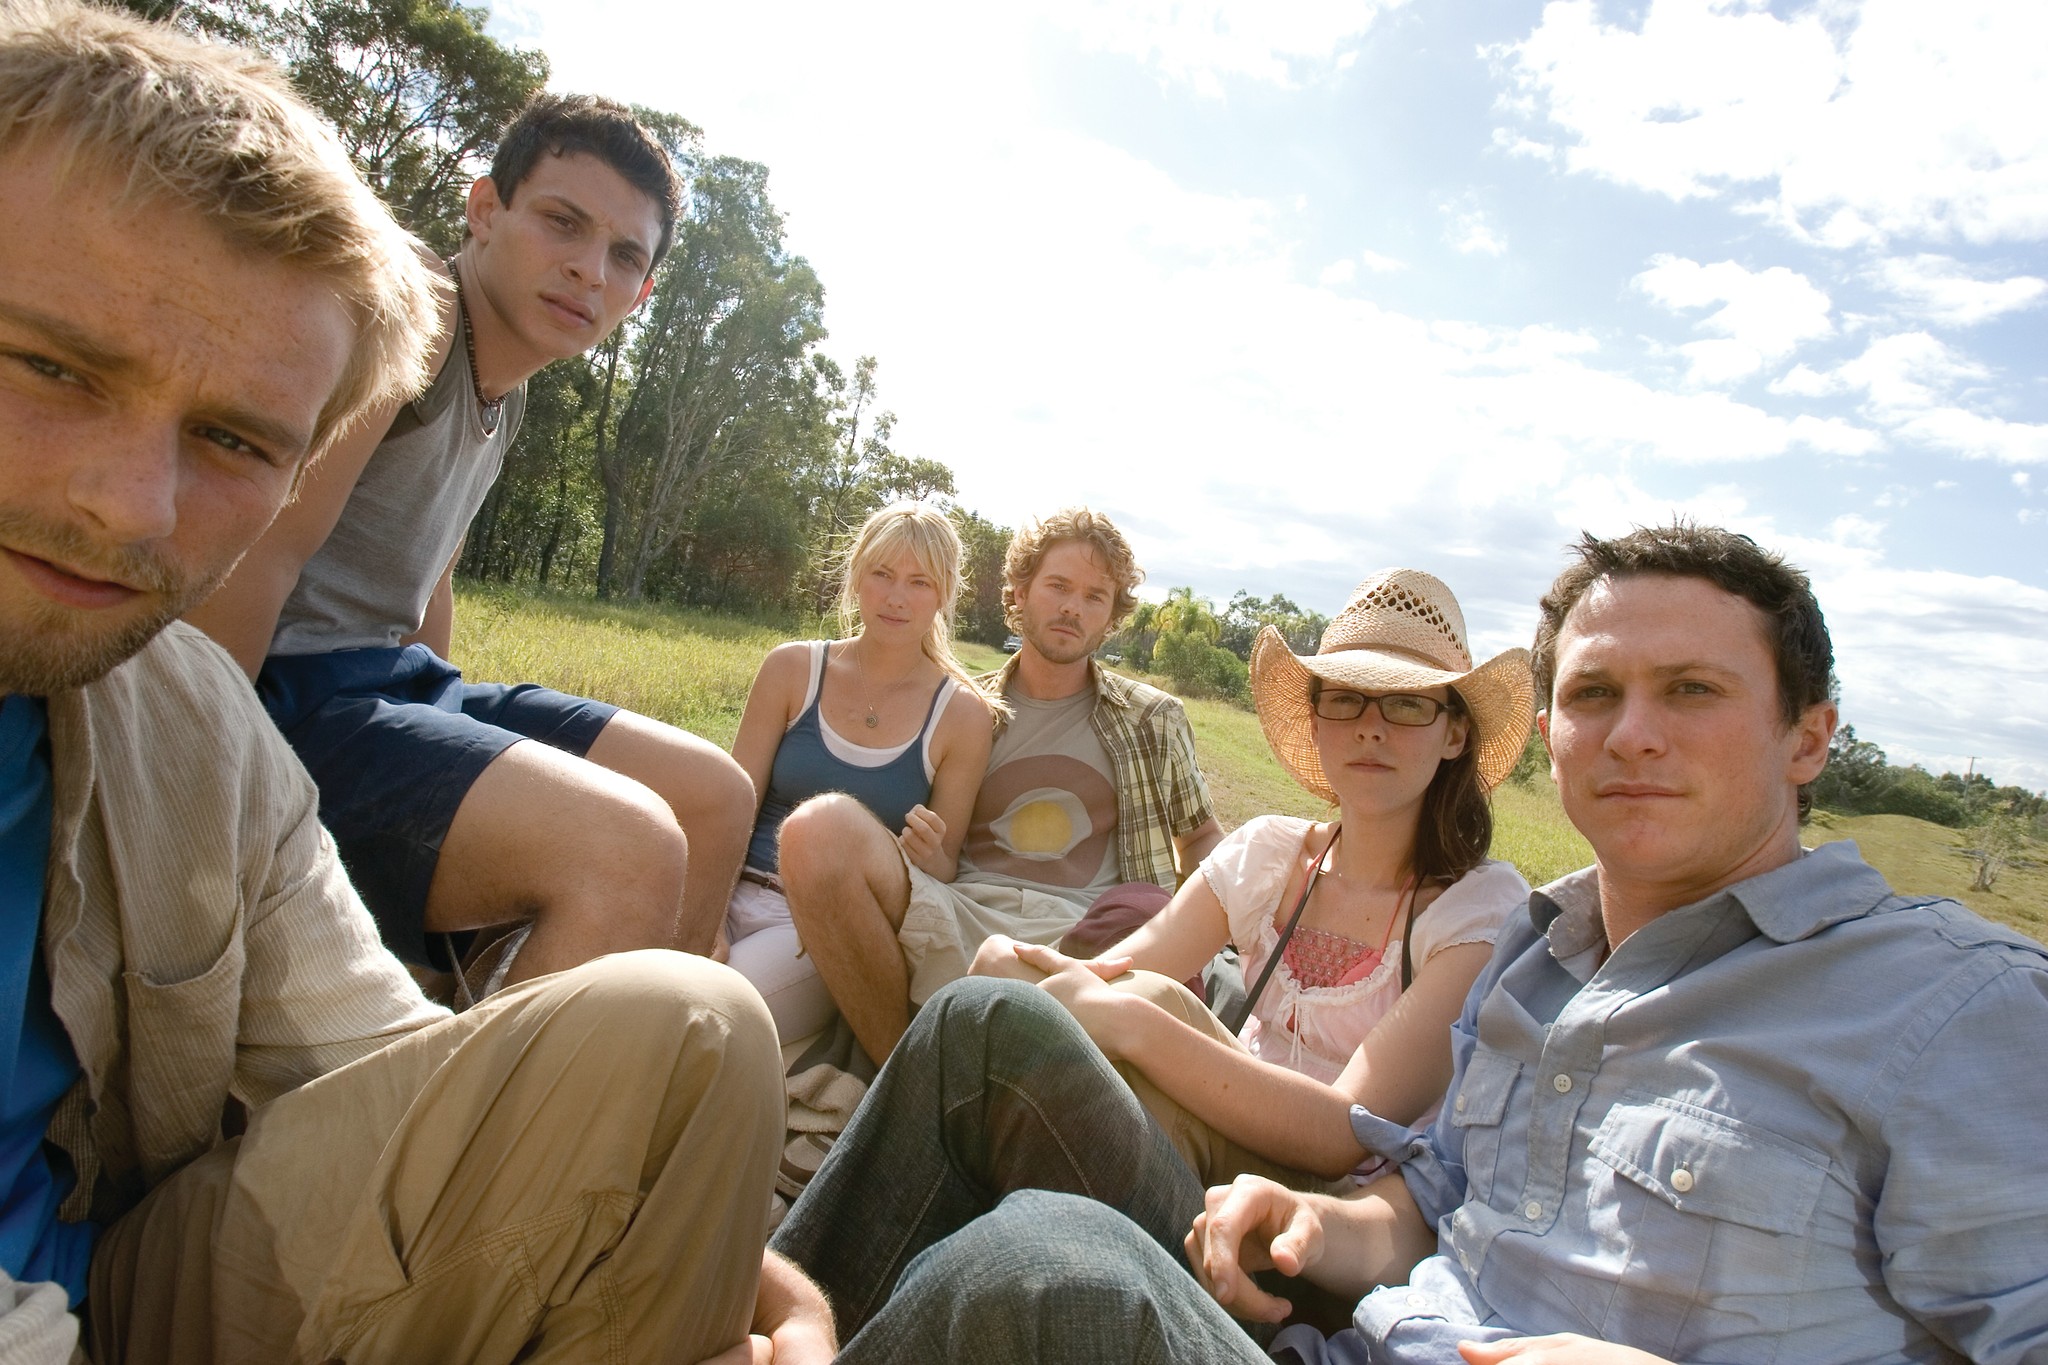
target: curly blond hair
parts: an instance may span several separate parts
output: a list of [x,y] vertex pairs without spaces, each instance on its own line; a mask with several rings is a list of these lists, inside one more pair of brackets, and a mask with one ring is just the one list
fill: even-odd
[[1005,621],[1012,631],[1022,627],[1016,599],[1037,573],[1047,552],[1061,543],[1078,542],[1090,547],[1117,586],[1109,628],[1113,632],[1127,619],[1136,606],[1135,590],[1145,577],[1122,533],[1108,518],[1085,507],[1069,507],[1042,520],[1025,524],[1013,537],[1006,554],[1003,604]]

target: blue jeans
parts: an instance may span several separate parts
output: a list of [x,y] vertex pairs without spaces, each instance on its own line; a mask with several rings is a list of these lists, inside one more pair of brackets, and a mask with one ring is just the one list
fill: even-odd
[[817,1279],[835,1306],[845,1362],[1204,1361],[1266,1362],[1268,1358],[1199,1287],[1185,1268],[1181,1240],[1204,1202],[1201,1184],[1092,1042],[1058,1003],[1022,983],[969,977],[946,988],[926,1004],[771,1245]]

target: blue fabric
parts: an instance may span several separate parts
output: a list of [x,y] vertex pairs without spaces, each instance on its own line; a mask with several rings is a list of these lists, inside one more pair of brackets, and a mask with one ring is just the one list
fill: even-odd
[[991,1211],[922,1251],[909,1262],[888,1304],[844,1344],[837,1365],[1027,1365],[1117,1362],[1132,1365],[1267,1365],[1268,1357],[1203,1291],[1181,1264],[1129,1217],[1097,1201],[1071,1193],[1026,1189],[1004,1195]]
[[1582,872],[1532,895],[1530,913],[1510,923],[1453,1032],[1454,1075],[1441,1119],[1427,1131],[1402,1134],[1367,1117],[1353,1123],[1362,1141],[1399,1160],[1416,1203],[1439,1228],[1440,1253],[1419,1264],[1408,1285],[1369,1294],[1327,1358],[1455,1365],[1457,1341],[1569,1331],[1632,1345],[1675,1360],[1836,1362],[1968,1359],[1989,1365],[2048,1360],[2048,1090],[2037,1069],[2048,1026],[2048,949],[1985,922],[1950,900],[1896,897],[1850,844],[1834,844],[1649,923],[1607,957],[1593,876]]
[[[922,1298],[898,1306],[890,1300],[920,1254],[964,1232],[1018,1190],[1043,1189],[1082,1195],[1112,1207],[1172,1265],[1182,1257],[1181,1239],[1203,1204],[1203,1186],[1126,1085],[1066,1010],[1039,990],[1015,981],[969,977],[947,985],[922,1008],[805,1191],[779,1227],[770,1245],[811,1274],[834,1306],[841,1339],[851,1342],[888,1303],[891,1319],[902,1324],[938,1309]],[[926,1274],[922,1280],[933,1294],[945,1293],[946,1276]],[[940,1352],[924,1360],[961,1359]]]
[[70,1039],[53,1012],[38,941],[53,808],[45,713],[41,699],[11,695],[0,699],[0,992],[0,1161],[0,1268],[17,1281],[54,1281],[65,1287],[74,1306],[84,1298],[95,1226],[60,1222],[56,1212],[76,1181],[67,1161],[44,1146],[44,1136],[56,1106],[81,1073]]
[[468,684],[454,665],[417,645],[268,658],[256,684],[259,698],[317,784],[320,820],[331,831],[351,879],[374,916],[387,947],[404,961],[448,967],[426,939],[422,916],[443,840],[464,797],[489,763],[522,737],[583,756],[618,708],[531,685]]
[[904,828],[911,808],[928,800],[932,783],[924,767],[924,742],[948,688],[943,678],[934,695],[923,726],[903,751],[886,763],[871,767],[852,764],[836,756],[827,746],[821,712],[829,647],[818,649],[819,667],[811,701],[780,740],[746,857],[747,866],[769,873],[779,870],[778,837],[783,820],[802,802],[827,792],[844,792],[858,798],[892,834]]

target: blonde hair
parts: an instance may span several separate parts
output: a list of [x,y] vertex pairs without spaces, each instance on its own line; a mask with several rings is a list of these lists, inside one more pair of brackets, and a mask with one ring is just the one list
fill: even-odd
[[851,638],[861,630],[857,588],[869,571],[907,551],[940,588],[940,603],[921,645],[923,653],[946,674],[981,699],[997,714],[1007,714],[1008,707],[970,675],[953,654],[952,629],[955,609],[962,584],[960,572],[961,544],[952,520],[937,509],[915,501],[899,501],[872,513],[846,544],[840,555],[839,613],[842,638]]
[[1130,615],[1136,604],[1135,590],[1145,577],[1124,537],[1108,518],[1085,507],[1064,508],[1042,521],[1026,524],[1015,533],[1006,553],[1003,604],[1005,621],[1012,630],[1021,629],[1022,621],[1017,606],[1018,596],[1036,575],[1046,554],[1059,543],[1080,542],[1092,550],[1116,585],[1109,628],[1113,633]]
[[179,205],[200,214],[237,248],[309,271],[332,283],[359,331],[340,384],[320,413],[312,450],[317,453],[368,407],[418,391],[439,325],[440,292],[446,285],[358,175],[338,140],[290,90],[273,64],[240,48],[199,42],[173,29],[63,0],[0,0],[0,154],[47,150],[57,154],[60,177],[93,172],[115,179],[124,205]]

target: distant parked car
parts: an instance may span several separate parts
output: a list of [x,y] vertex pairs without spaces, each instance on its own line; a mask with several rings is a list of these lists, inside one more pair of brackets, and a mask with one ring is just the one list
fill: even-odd
[[1095,657],[1101,662],[1110,666],[1120,665],[1123,661],[1122,653],[1113,650],[1105,649],[1097,652]]
[[1022,641],[1017,634],[1009,634],[1004,640],[1000,649],[1006,654],[1015,654],[1021,649]]

